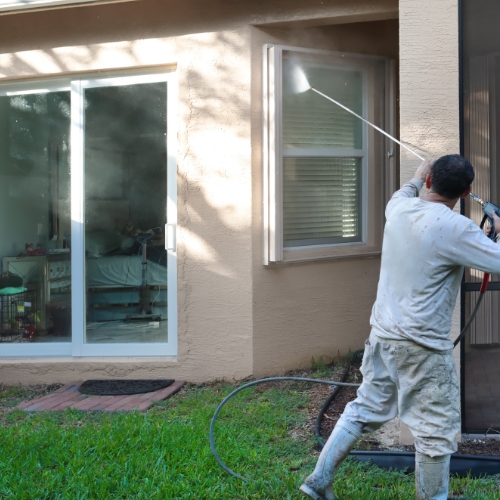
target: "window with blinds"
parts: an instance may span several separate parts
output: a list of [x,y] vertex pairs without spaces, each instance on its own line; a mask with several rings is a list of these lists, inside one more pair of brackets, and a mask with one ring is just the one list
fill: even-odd
[[396,135],[397,94],[396,89],[396,62],[384,57],[343,53],[267,44],[263,48],[263,214],[263,263],[294,262],[314,259],[380,255],[384,220],[383,204],[391,195],[396,185],[398,152],[393,143],[361,120],[310,89],[297,92],[297,71],[302,71],[310,86],[332,98],[391,134]]
[[[283,246],[289,247],[356,242],[362,240],[362,214],[361,193],[364,150],[363,139],[363,121],[311,91],[299,93],[294,92],[293,80],[296,61],[284,55],[282,74],[283,183]],[[311,86],[337,100],[359,114],[364,115],[363,70],[323,65],[302,63],[301,66]]]

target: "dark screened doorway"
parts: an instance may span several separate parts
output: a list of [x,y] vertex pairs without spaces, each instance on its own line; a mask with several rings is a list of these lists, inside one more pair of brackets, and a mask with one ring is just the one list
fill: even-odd
[[[463,134],[464,152],[475,168],[476,176],[472,190],[482,198],[500,205],[500,172],[499,168],[500,154],[498,147],[500,143],[500,33],[498,22],[500,18],[500,2],[496,0],[462,0],[463,96]],[[493,288],[500,288],[500,276],[494,275],[491,279],[492,283],[466,339],[463,349],[463,407],[464,431],[469,432],[488,432],[497,434],[500,430],[500,333],[500,291]],[[478,296],[478,282],[482,281],[483,272],[467,270],[462,297],[466,321]],[[482,219],[482,211],[479,205],[467,199],[464,213],[477,223]]]

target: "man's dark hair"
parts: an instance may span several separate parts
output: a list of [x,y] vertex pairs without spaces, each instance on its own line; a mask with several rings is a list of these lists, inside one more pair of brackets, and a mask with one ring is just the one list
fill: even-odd
[[471,184],[474,179],[474,171],[472,166],[467,159],[459,155],[447,155],[436,160],[431,169],[432,183],[432,191],[448,199],[454,199],[462,195]]

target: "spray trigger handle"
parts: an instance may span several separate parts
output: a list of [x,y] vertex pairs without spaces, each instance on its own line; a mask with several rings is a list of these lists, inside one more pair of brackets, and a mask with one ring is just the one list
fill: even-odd
[[492,228],[490,233],[489,238],[494,241],[496,237],[496,232],[494,222],[492,218],[487,214],[486,213],[483,217],[482,222],[481,220],[480,228],[483,229],[485,222],[488,221]]
[[497,235],[495,226],[493,218],[493,214],[500,218],[500,208],[494,204],[490,202],[485,202],[478,196],[471,192],[470,191],[470,196],[477,202],[481,205],[484,213],[484,215],[480,225],[480,227],[482,230],[487,219],[491,226],[491,230],[489,238],[494,241]]

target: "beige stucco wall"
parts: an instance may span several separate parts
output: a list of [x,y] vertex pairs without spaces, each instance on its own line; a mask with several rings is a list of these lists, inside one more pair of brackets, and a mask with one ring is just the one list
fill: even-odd
[[[277,23],[281,29],[280,40],[288,36],[285,29],[291,20],[306,25],[362,20],[394,19],[397,15],[397,1],[339,0],[318,6],[304,0],[290,0],[285,9],[279,0],[261,2],[141,0],[117,4],[99,5],[0,16],[0,81],[46,76],[163,65],[177,71],[179,80],[178,151],[178,278],[179,348],[177,360],[58,359],[0,360],[0,380],[5,383],[50,382],[103,377],[170,377],[198,382],[216,378],[241,379],[253,373],[274,372],[309,362],[311,356],[327,355],[357,347],[368,332],[367,319],[373,298],[379,264],[377,260],[322,262],[290,266],[269,271],[262,268],[261,191],[259,140],[261,126],[259,110],[259,40],[269,36],[250,24]],[[339,27],[334,36],[326,27],[320,36],[332,48],[357,50],[359,41],[347,27]],[[375,44],[381,52],[394,51],[394,45],[383,38]],[[394,27],[388,30],[388,39],[394,36]]]
[[[400,0],[400,130],[401,140],[419,146],[430,153],[423,155],[437,157],[447,154],[460,153],[459,104],[459,55],[458,4],[457,0],[418,0]],[[411,179],[420,162],[416,157],[403,150],[401,154],[401,184]],[[453,315],[451,337],[456,338],[460,331],[460,323],[459,300]],[[402,442],[413,441],[405,428],[402,433]],[[454,353],[456,357],[457,368],[459,368],[459,350],[455,349]]]

